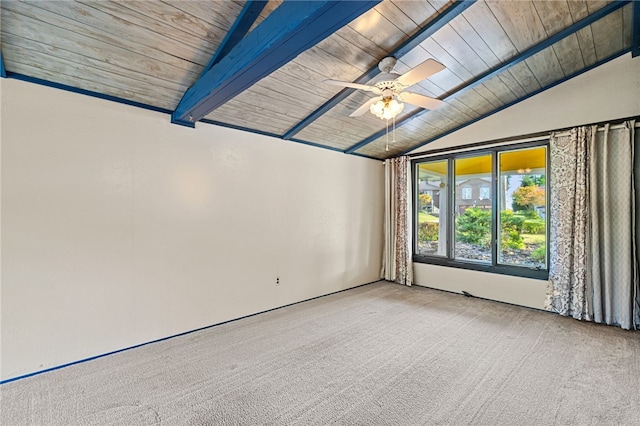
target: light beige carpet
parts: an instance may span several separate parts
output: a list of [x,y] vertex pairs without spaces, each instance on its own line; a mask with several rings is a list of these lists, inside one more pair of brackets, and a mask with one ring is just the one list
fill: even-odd
[[16,425],[361,425],[640,425],[640,334],[565,318],[543,312],[417,287],[407,287],[381,282],[343,292],[0,386],[0,422],[3,426]]

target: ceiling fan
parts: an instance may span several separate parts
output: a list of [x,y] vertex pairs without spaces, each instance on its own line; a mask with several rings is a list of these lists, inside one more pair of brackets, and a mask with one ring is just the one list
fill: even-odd
[[328,79],[325,83],[368,91],[379,96],[372,98],[350,114],[350,117],[358,117],[369,111],[380,118],[390,120],[401,112],[404,106],[401,102],[405,102],[425,109],[432,110],[442,105],[443,101],[403,90],[442,70],[446,67],[433,59],[428,59],[404,74],[401,75],[393,71],[397,60],[393,57],[386,57],[379,62],[378,66],[381,71],[369,84],[361,84]]

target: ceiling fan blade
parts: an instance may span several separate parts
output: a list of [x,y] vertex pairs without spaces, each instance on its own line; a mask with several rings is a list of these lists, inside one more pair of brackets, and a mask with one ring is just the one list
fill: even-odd
[[340,86],[363,90],[373,92],[374,92],[378,89],[374,86],[369,85],[347,82],[328,79],[323,81],[325,83]]
[[441,106],[446,102],[422,95],[409,92],[401,92],[397,97],[402,101],[410,104],[415,105],[428,110],[432,110],[436,109]]
[[378,96],[370,99],[349,115],[349,117],[356,117],[361,116],[368,111],[369,111],[371,105],[380,100],[382,100],[382,96]]
[[396,79],[396,83],[397,82],[406,87],[408,87],[436,73],[445,69],[446,67],[442,64],[438,62],[433,59],[428,59],[401,76]]

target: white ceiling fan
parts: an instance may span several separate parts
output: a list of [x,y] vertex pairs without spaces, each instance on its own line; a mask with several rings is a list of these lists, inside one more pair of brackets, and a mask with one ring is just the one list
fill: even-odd
[[442,105],[443,101],[419,94],[403,91],[407,88],[444,69],[446,67],[433,59],[428,59],[404,74],[401,75],[392,71],[397,61],[392,57],[386,57],[380,61],[378,66],[381,71],[369,84],[361,84],[327,79],[325,83],[368,91],[379,96],[372,98],[350,114],[350,117],[359,117],[369,110],[375,115],[383,119],[391,119],[401,112],[404,106],[401,102],[405,102],[425,109],[432,110]]

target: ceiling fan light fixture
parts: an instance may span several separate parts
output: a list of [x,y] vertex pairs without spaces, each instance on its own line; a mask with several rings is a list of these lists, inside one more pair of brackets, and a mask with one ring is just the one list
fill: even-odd
[[390,111],[392,118],[396,116],[403,111],[404,107],[404,103],[398,102],[397,100],[393,99],[389,102],[388,110]]
[[376,102],[370,106],[370,112],[380,118],[384,117],[383,116],[385,106],[385,102],[381,100]]
[[395,118],[404,108],[404,104],[392,98],[386,98],[376,102],[370,106],[370,112],[376,116],[381,119],[388,120]]

